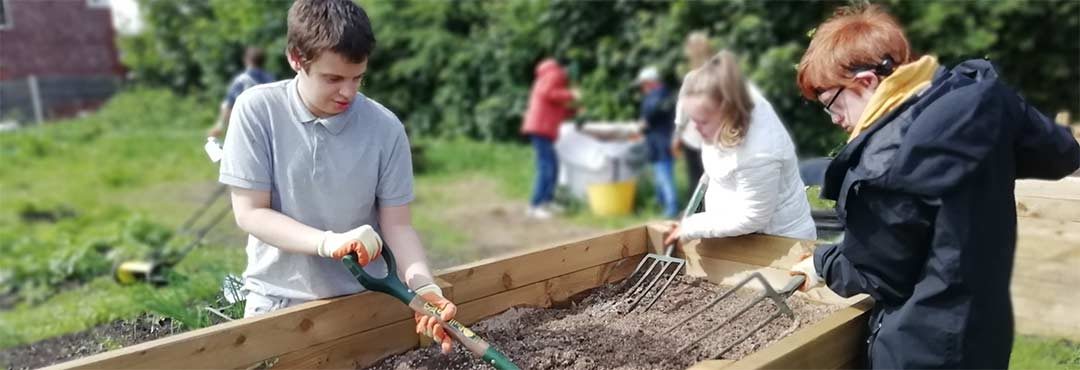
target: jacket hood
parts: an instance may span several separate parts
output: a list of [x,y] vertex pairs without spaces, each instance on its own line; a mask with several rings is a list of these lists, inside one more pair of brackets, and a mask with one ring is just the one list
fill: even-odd
[[535,70],[535,74],[538,79],[542,77],[553,77],[564,81],[567,77],[566,72],[555,59],[548,58],[542,61],[538,64]]

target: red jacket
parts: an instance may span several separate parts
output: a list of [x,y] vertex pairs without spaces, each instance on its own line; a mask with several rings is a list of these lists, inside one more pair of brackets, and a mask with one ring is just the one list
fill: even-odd
[[545,59],[536,67],[534,84],[531,91],[529,103],[521,130],[521,134],[542,136],[556,141],[560,123],[572,116],[574,112],[569,105],[574,101],[574,97],[568,86],[568,81],[566,73],[554,59]]

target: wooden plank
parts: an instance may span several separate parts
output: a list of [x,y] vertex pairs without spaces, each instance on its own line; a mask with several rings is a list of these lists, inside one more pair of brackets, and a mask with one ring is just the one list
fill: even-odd
[[1022,180],[1016,181],[1015,191],[1016,197],[1027,196],[1032,196],[1055,199],[1061,199],[1080,200],[1080,178],[1071,176],[1060,180],[1054,181],[1032,180]]
[[[1018,286],[1032,286],[1030,284],[1021,280],[1014,280],[1011,293],[1017,332],[1019,333],[1055,337],[1062,337],[1080,341],[1080,322],[1076,318],[1076,311],[1080,301],[1076,294],[1068,290],[1017,289]],[[1075,292],[1075,285],[1063,288],[1071,288]]]
[[418,337],[415,333],[415,322],[412,318],[350,336],[331,342],[319,344],[309,348],[287,354],[271,359],[274,369],[341,369],[346,368],[353,369],[369,366],[387,357],[408,351],[418,346]]
[[813,243],[787,238],[757,234],[752,234],[737,237],[701,239],[699,243],[689,243],[682,249],[685,254],[695,254],[703,258],[715,260],[724,260],[754,265],[786,269],[798,262],[803,254],[812,251]]
[[[696,248],[697,253],[702,256],[764,266],[785,267],[794,264],[790,260],[799,258],[802,253],[813,249],[814,242],[762,234],[750,234],[741,236],[721,238],[709,238],[687,242],[678,249],[678,254],[682,254],[689,250]],[[654,253],[660,253],[664,252],[663,236],[667,229],[666,224],[660,223],[654,223],[647,226],[649,248]],[[797,250],[796,245],[803,249]]]
[[1075,231],[1061,225],[1070,225],[1075,223],[1049,220],[1021,219],[1013,275],[1010,288],[1017,333],[1069,338],[1080,341],[1080,318],[1075,313],[1080,304],[1080,275],[1076,273],[1076,266],[1080,265],[1080,245]]
[[707,360],[699,362],[695,364],[686,370],[716,370],[725,369],[736,361],[730,360],[720,359],[722,360]]
[[647,234],[647,253],[663,254],[665,250],[666,246],[663,244],[664,234],[668,229],[668,223],[652,223],[646,226]]
[[[237,368],[269,360],[278,368],[339,368],[366,365],[390,354],[406,350],[418,345],[410,314],[400,303],[380,294],[367,293],[348,297],[314,302],[255,318],[239,321],[105,354],[98,361],[80,360],[69,364],[95,368]],[[624,278],[634,267],[646,249],[657,250],[655,230],[639,227],[566,245],[529,251],[448,270],[443,276],[461,309],[460,320],[470,324],[515,305],[528,304],[547,306],[606,282]],[[851,355],[836,354],[841,347],[855,354],[863,335],[849,331],[853,320],[861,330],[865,321],[851,318],[865,313],[866,306],[847,307],[817,324],[802,330],[764,350],[786,343],[785,352],[762,357],[756,354],[733,365],[759,367],[792,363],[788,352],[801,353],[806,358],[825,363],[852,363]],[[783,264],[762,251],[737,246],[724,248],[733,252],[741,262],[728,262],[753,267],[757,261],[762,265]],[[698,258],[722,259],[727,255],[703,248]],[[758,243],[774,253],[784,250],[780,244]],[[826,336],[826,343],[817,343],[819,334]],[[847,336],[832,333],[847,331]],[[341,325],[355,322],[357,326]],[[774,273],[784,272],[773,267]]]
[[[255,318],[245,319],[177,335],[52,366],[56,369],[89,368],[140,369],[175,368],[180,363],[185,368],[207,368],[242,367],[269,358],[387,325],[411,317],[411,312],[388,296],[372,293],[364,293],[359,295],[311,302]],[[496,259],[489,259],[446,271],[440,277],[454,286],[456,300],[467,301],[541,281],[573,271],[624,259],[644,251],[645,230],[641,226],[554,247],[544,247]]]
[[[553,303],[566,301],[574,295],[604,284],[624,278],[634,269],[636,261],[625,260],[592,267],[471,301],[459,304],[458,320],[467,326],[516,306],[550,307]],[[418,344],[412,320],[407,320],[402,324],[396,324],[325,343],[278,357],[274,368],[325,369],[368,366],[388,356],[414,348]],[[378,348],[371,348],[371,343],[379,342]]]
[[496,259],[488,259],[445,270],[439,275],[445,280],[455,285],[456,297],[459,301],[469,301],[517,288],[562,275],[569,271],[575,271],[639,255],[645,252],[645,229],[639,226],[558,246],[547,246],[517,253]]
[[1018,217],[1049,219],[1065,221],[1080,222],[1080,200],[1076,200],[1044,197],[1040,196],[1017,196],[1016,203],[1017,213]]
[[845,308],[808,327],[799,330],[781,340],[723,368],[727,370],[756,369],[835,369],[849,367],[863,352],[869,313],[873,305],[872,299],[865,296],[854,305]]
[[[755,272],[760,273],[775,289],[787,284],[792,278],[789,272],[791,267],[801,256],[804,247],[800,245],[794,245],[785,253],[781,247],[773,249],[774,257],[759,258],[760,262],[768,259],[773,266],[764,266],[728,260],[708,256],[718,253],[714,250],[707,250],[703,256],[701,252],[710,247],[691,242],[686,245],[685,254],[687,261],[686,273],[691,276],[703,277],[716,284],[732,286],[737,284]],[[859,296],[848,298],[841,297],[826,287],[822,286],[800,294],[804,298],[824,304],[850,305],[862,300]],[[752,283],[745,286],[750,289],[762,289],[759,283]]]
[[1017,224],[1018,228],[1017,232],[1018,236],[1018,240],[1027,238],[1029,239],[1036,238],[1070,244],[1080,244],[1080,222],[1076,222],[1034,218],[1017,218]]
[[1080,248],[1080,244],[1068,242],[1051,238],[1027,236],[1028,235],[1020,235],[1017,241],[1016,256],[1017,261],[1027,260],[1042,261],[1053,263],[1067,258],[1071,255],[1075,254],[1076,250]]
[[230,322],[55,365],[48,369],[162,369],[166,368],[213,369],[242,367],[277,355],[309,347],[317,343],[330,342],[342,337],[376,328],[411,317],[409,310],[389,296],[371,292],[356,295],[310,302],[264,315]]

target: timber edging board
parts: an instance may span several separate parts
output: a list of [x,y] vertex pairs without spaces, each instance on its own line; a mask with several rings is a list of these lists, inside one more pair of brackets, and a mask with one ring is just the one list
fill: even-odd
[[[46,369],[165,369],[169,368],[202,369],[243,368],[268,359],[411,319],[412,315],[408,308],[387,295],[368,292],[354,295],[310,302],[257,317],[239,320],[172,336],[51,366]],[[575,271],[619,261],[644,253],[645,230],[638,226],[557,246],[539,247],[497,258],[488,259],[441,271],[439,277],[454,286],[453,299],[459,302],[466,302],[551,279]]]
[[[57,365],[51,368],[250,368],[272,363],[272,368],[350,368],[371,364],[387,356],[414,348],[419,344],[410,313],[399,303],[381,294],[363,293],[356,295],[312,302],[256,318],[240,320]],[[644,253],[659,250],[655,236],[647,226],[641,226],[562,245],[534,249],[449,269],[439,275],[460,309],[459,318],[463,323],[470,324],[518,305],[549,306],[584,291],[628,276]],[[844,368],[858,365],[869,302],[864,299],[737,362],[712,361],[699,363],[692,369],[745,368]],[[756,262],[769,256],[751,254]]]

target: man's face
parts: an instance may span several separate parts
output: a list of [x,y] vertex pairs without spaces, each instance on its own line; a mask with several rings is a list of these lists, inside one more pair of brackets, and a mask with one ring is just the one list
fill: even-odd
[[355,97],[364,77],[367,67],[367,60],[360,63],[353,63],[344,58],[340,54],[330,51],[323,53],[310,63],[306,71],[292,53],[289,53],[289,63],[297,73],[299,93],[306,107],[317,117],[329,117],[343,112],[347,109]]
[[639,89],[643,94],[647,94],[659,86],[659,82],[652,80],[647,80],[639,83]]

